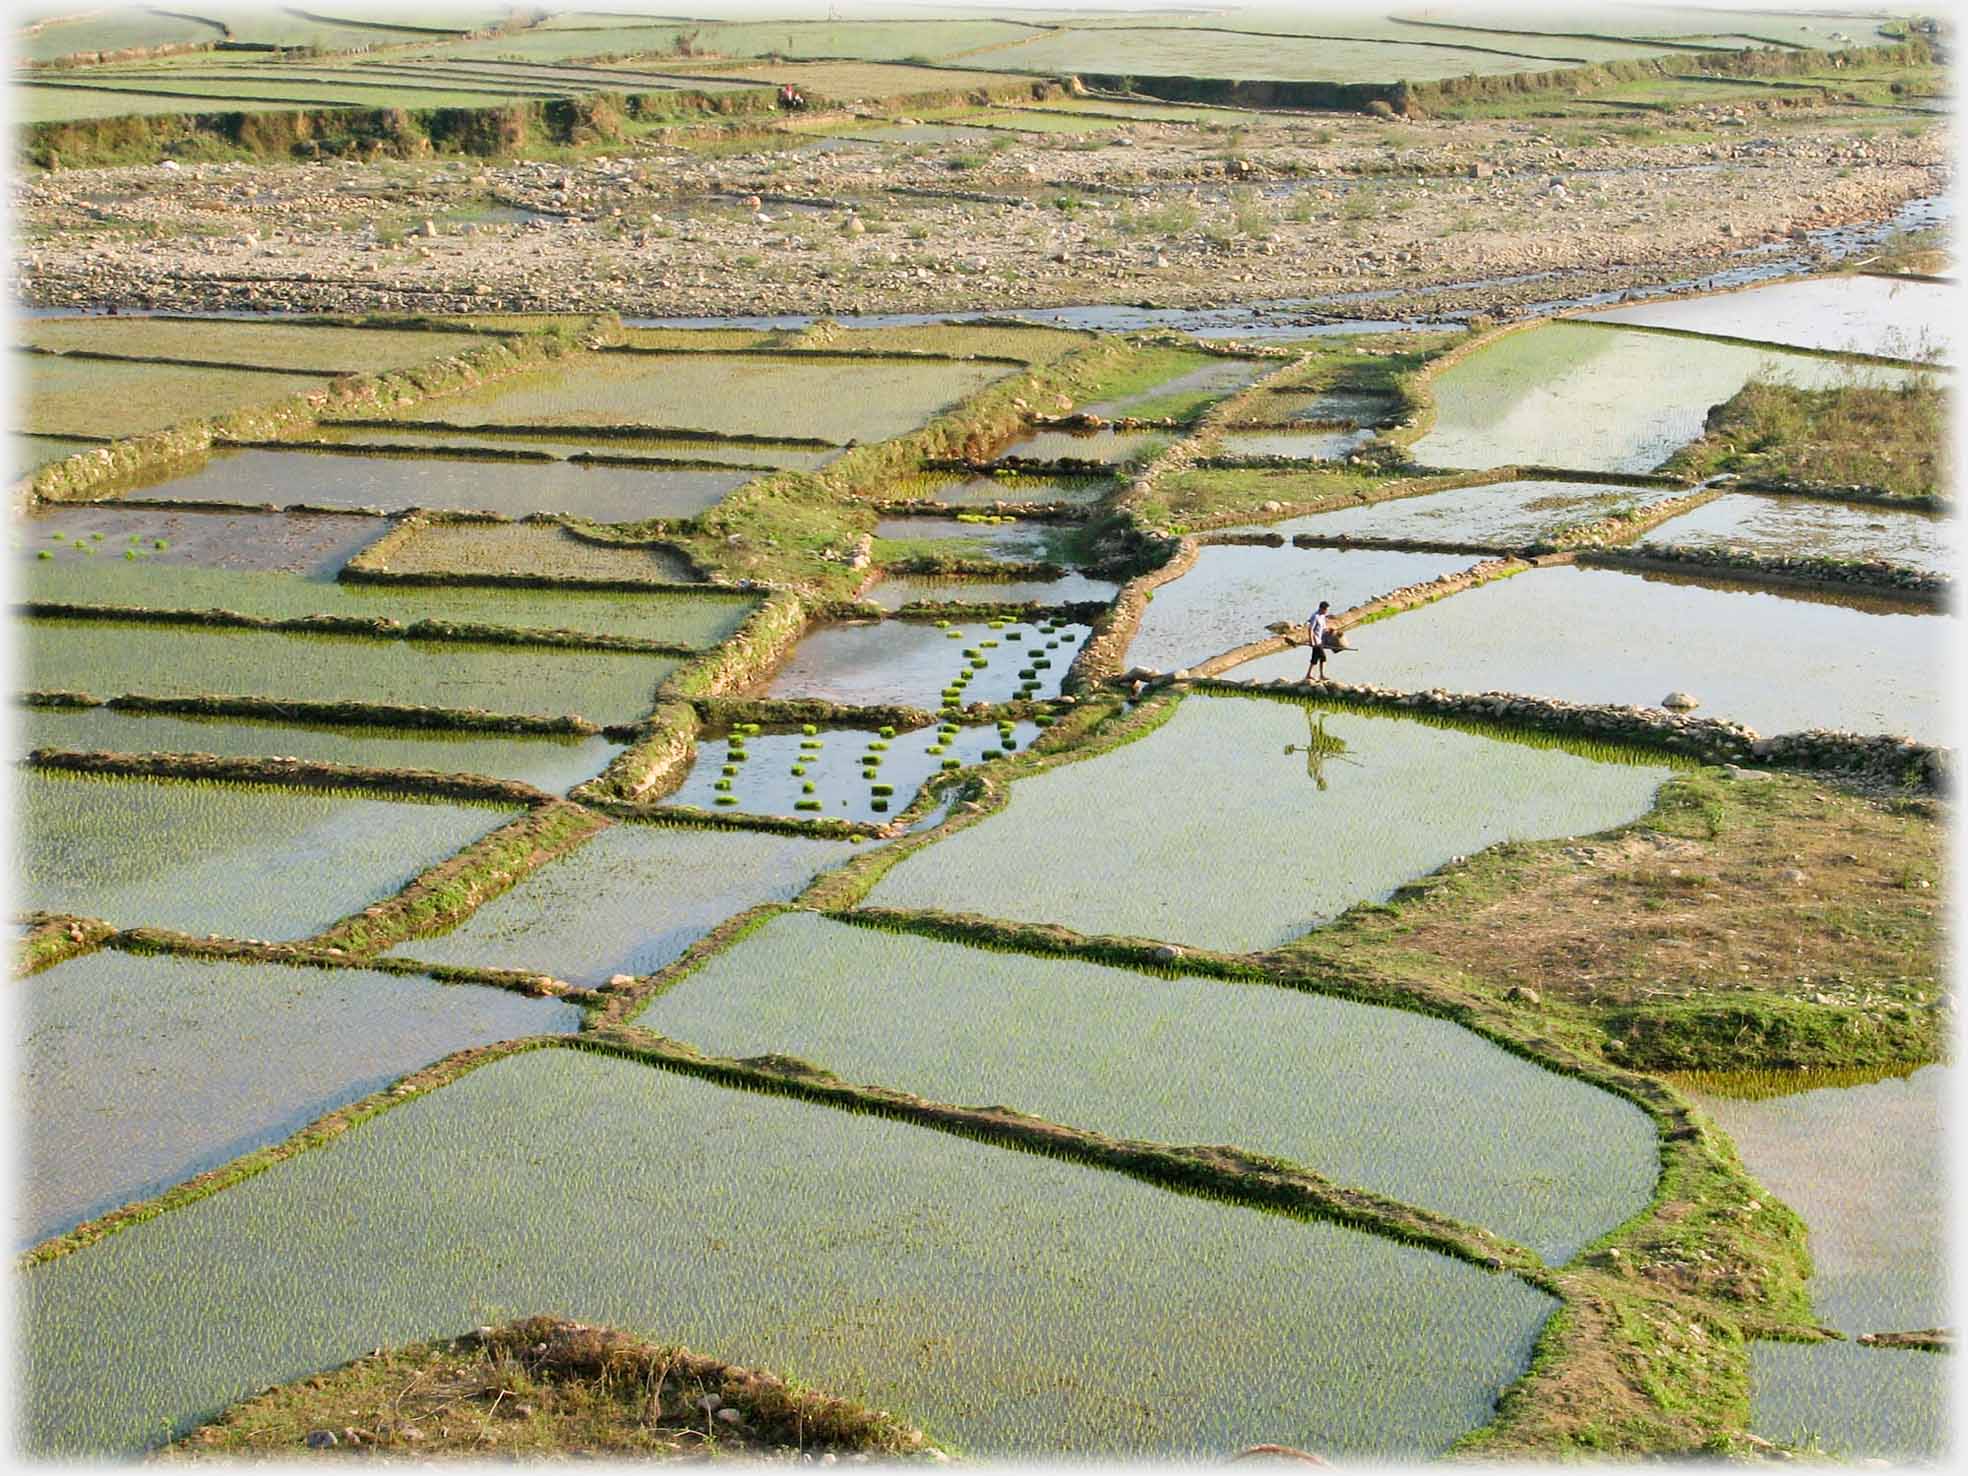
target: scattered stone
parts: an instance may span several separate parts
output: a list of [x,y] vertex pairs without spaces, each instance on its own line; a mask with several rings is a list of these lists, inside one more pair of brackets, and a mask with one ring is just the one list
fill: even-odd
[[1184,955],[1180,949],[1170,945],[1161,945],[1155,949],[1152,956],[1157,962],[1170,963],[1180,960]]
[[1687,692],[1676,690],[1666,695],[1662,700],[1662,706],[1676,710],[1691,710],[1699,706],[1699,699]]
[[1534,1005],[1541,1003],[1540,994],[1533,988],[1519,985],[1511,987],[1506,993],[1504,997],[1506,1001]]
[[305,1445],[311,1449],[322,1449],[336,1447],[339,1443],[338,1438],[332,1430],[323,1428],[309,1431],[304,1438]]

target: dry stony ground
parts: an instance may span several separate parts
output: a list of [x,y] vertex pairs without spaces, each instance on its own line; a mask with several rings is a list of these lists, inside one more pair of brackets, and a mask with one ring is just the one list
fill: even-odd
[[[1612,120],[1385,121],[1343,114],[1288,118],[1241,130],[1136,122],[1117,134],[1033,138],[1011,133],[910,146],[827,145],[788,133],[788,147],[718,157],[670,142],[573,162],[411,162],[150,166],[19,175],[15,183],[18,291],[32,304],[335,310],[610,309],[649,315],[1034,307],[1105,301],[1197,306],[1382,290],[1372,314],[1508,308],[1568,291],[1686,278],[1723,264],[1730,253],[1831,225],[1880,221],[1906,200],[1945,192],[1949,169],[1944,122],[1901,114],[1715,109],[1679,113],[1663,130]],[[1560,280],[1492,284],[1487,279],[1556,272]],[[1420,298],[1415,288],[1480,283]]]

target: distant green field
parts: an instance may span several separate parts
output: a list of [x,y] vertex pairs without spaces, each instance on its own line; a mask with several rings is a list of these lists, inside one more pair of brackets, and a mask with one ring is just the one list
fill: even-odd
[[193,417],[219,417],[252,405],[269,403],[324,386],[327,376],[80,360],[16,353],[13,363],[26,393],[21,428],[30,433],[125,437],[162,429]]
[[461,333],[304,326],[260,322],[116,317],[27,319],[16,326],[19,339],[37,348],[65,351],[77,350],[134,357],[162,357],[315,370],[325,373],[366,373],[418,364],[464,353],[492,342],[490,337]]
[[10,38],[12,61],[46,61],[76,53],[181,44],[209,43],[224,39],[223,27],[216,21],[199,19],[192,16],[132,8],[102,11],[46,20],[31,28],[17,27]]

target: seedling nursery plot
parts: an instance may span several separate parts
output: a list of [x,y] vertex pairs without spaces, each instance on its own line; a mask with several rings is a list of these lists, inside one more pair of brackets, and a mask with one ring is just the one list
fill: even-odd
[[132,693],[177,697],[208,695],[479,709],[502,714],[581,717],[598,725],[637,722],[654,707],[656,687],[678,666],[678,659],[637,653],[470,641],[400,640],[299,632],[89,619],[37,619],[25,623],[20,678],[29,691],[81,691],[102,698]]
[[512,575],[557,582],[672,583],[695,582],[696,576],[685,557],[666,546],[614,544],[585,539],[554,523],[468,522],[435,522],[408,531],[385,550],[376,550],[370,564],[377,572],[422,575]]
[[13,546],[28,561],[22,566],[27,574],[74,577],[78,564],[110,561],[126,566],[118,572],[135,575],[139,569],[255,571],[333,578],[352,556],[384,533],[389,525],[375,517],[351,515],[305,515],[120,506],[114,503],[45,505],[13,525]]
[[288,370],[311,370],[329,374],[364,374],[416,365],[482,348],[496,341],[492,335],[458,332],[291,325],[267,322],[160,317],[140,318],[70,317],[29,320],[16,325],[17,340],[52,353],[84,353],[134,359],[174,359]]
[[416,769],[441,774],[471,774],[526,783],[550,793],[560,793],[600,773],[621,747],[602,737],[541,734],[478,734],[445,730],[295,723],[127,711],[111,708],[28,707],[16,716],[15,742],[21,756],[35,748],[128,753],[210,754],[243,757],[277,756],[366,767]]
[[1055,697],[1085,634],[1085,627],[1006,620],[887,620],[822,626],[807,634],[765,687],[764,696],[818,698],[853,707],[898,703],[927,708]]
[[[1819,727],[1937,739],[1945,732],[1938,679],[1955,617],[1879,599],[1568,567],[1534,570],[1368,625],[1357,636],[1362,651],[1371,643],[1374,680],[1404,689],[1439,684],[1464,692],[1506,691],[1587,702],[1656,706],[1674,690],[1697,697],[1700,714],[1746,724],[1765,736]],[[1230,668],[1227,678],[1255,682],[1303,677],[1304,654],[1289,650]],[[1355,658],[1341,653],[1333,666]]]
[[29,772],[17,777],[17,907],[100,917],[121,927],[156,926],[191,933],[267,939],[300,939],[394,893],[417,874],[512,818],[511,810],[267,787]]
[[455,1051],[519,1036],[577,1028],[580,1014],[571,1005],[500,990],[350,969],[307,970],[103,951],[65,963],[23,984],[15,1045],[26,1152],[23,1192],[16,1203],[17,1243],[34,1245],[110,1209],[146,1197],[292,1133],[327,1111]]
[[537,870],[512,890],[485,903],[457,928],[438,936],[412,938],[394,951],[428,963],[526,969],[582,985],[606,984],[616,974],[638,975],[662,968],[722,921],[764,902],[791,900],[819,872],[842,861],[852,848],[844,842],[725,830],[700,830],[628,821],[601,832],[572,851]]
[[[1155,732],[1112,752],[1015,782],[1005,810],[895,867],[868,894],[871,906],[957,910],[1234,952],[1271,948],[1468,852],[1500,841],[1586,833],[1642,814],[1668,771],[1656,765],[1595,761],[1557,746],[1508,742],[1403,719],[1323,712],[1299,703],[1192,696]],[[1127,887],[1112,887],[1103,857],[1128,854]],[[1153,794],[1161,821],[1152,830],[1137,823],[1142,797]]]
[[904,811],[928,778],[1026,748],[1041,730],[1034,723],[1003,720],[996,725],[944,723],[935,728],[911,731],[822,728],[810,723],[789,731],[732,731],[723,735],[699,734],[696,761],[668,803],[704,808],[728,808],[736,814],[761,814],[797,818],[805,815],[871,821]]
[[192,501],[367,508],[390,512],[418,509],[490,512],[508,516],[553,512],[604,523],[691,517],[706,510],[759,473],[744,469],[618,465],[453,456],[338,455],[322,452],[244,450],[218,454],[192,474],[144,490],[144,497]]
[[356,425],[323,422],[311,427],[296,442],[313,445],[425,450],[433,453],[486,451],[531,453],[563,459],[599,456],[625,457],[685,463],[684,469],[703,469],[697,464],[710,463],[757,471],[777,469],[814,470],[841,454],[838,447],[775,443],[768,440],[625,434],[583,435],[577,426],[566,430],[403,425],[385,422]]
[[[581,1051],[542,1050],[488,1065],[234,1186],[27,1272],[16,1289],[24,1333],[23,1443],[30,1452],[135,1451],[263,1384],[333,1365],[374,1347],[473,1324],[486,1306],[553,1305],[580,1319],[647,1329],[915,1416],[935,1435],[977,1455],[1200,1456],[1263,1434],[1354,1456],[1440,1450],[1485,1417],[1497,1387],[1516,1377],[1553,1302],[1521,1281],[1373,1235],[1166,1190],[1061,1159],[1011,1152],[900,1122],[733,1090]],[[120,1357],[103,1359],[89,1330],[128,1328]]]
[[869,358],[803,360],[796,355],[602,353],[588,355],[565,368],[431,403],[429,413],[448,424],[468,428],[487,425],[543,427],[632,426],[776,437],[813,437],[835,442],[883,440],[910,430],[1017,367],[998,363]]
[[26,393],[20,409],[23,429],[33,433],[125,438],[162,430],[188,419],[225,416],[238,410],[324,389],[332,376],[317,371],[273,372],[256,369],[213,368],[17,353],[13,359]]
[[1585,1085],[1533,1067],[1447,1022],[1292,991],[1188,976],[1159,977],[1082,961],[993,952],[796,914],[780,916],[655,999],[640,1022],[725,1057],[789,1051],[856,1081],[875,1081],[948,1102],[1006,1102],[1043,1117],[1122,1137],[1178,1143],[1230,1143],[1304,1164],[1329,1177],[1488,1227],[1560,1263],[1645,1204],[1658,1171],[1653,1127],[1635,1107]]

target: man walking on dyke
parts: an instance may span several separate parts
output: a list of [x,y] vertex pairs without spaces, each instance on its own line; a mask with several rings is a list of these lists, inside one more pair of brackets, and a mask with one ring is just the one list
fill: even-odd
[[1309,620],[1310,655],[1306,680],[1313,680],[1316,674],[1318,680],[1325,680],[1324,668],[1332,627],[1328,601],[1322,600]]

